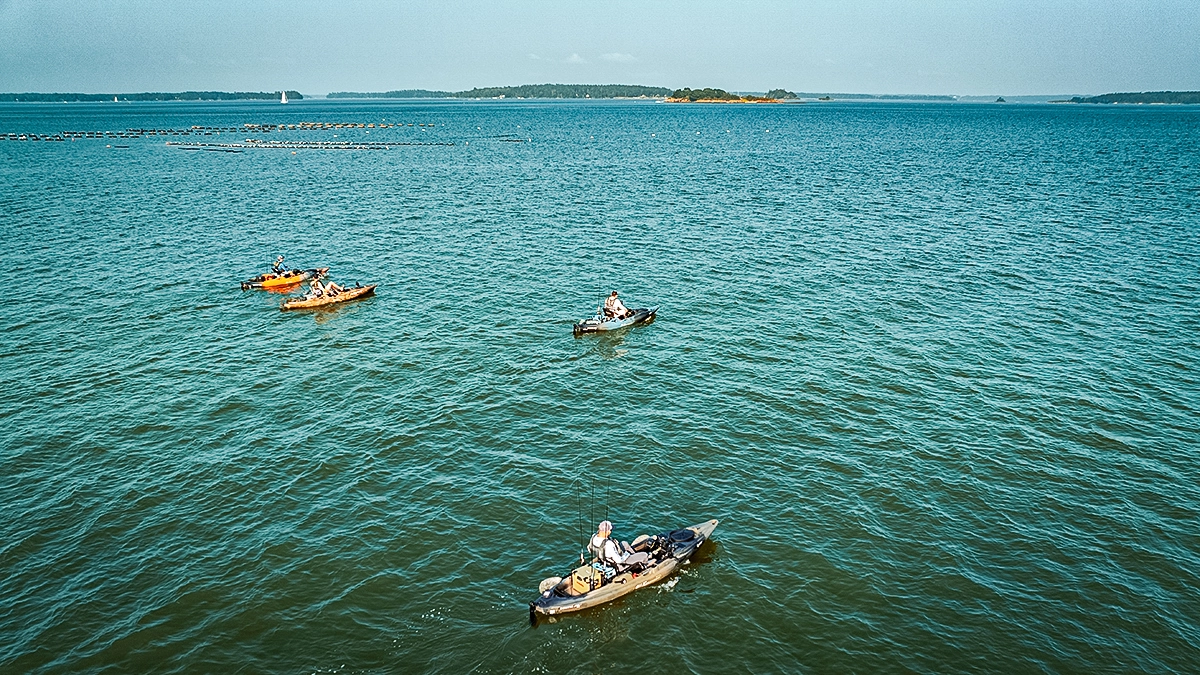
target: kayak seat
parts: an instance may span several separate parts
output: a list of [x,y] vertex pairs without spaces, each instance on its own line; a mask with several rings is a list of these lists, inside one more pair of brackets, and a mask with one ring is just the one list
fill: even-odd
[[629,570],[637,571],[637,570],[645,567],[649,561],[649,554],[646,552],[638,552],[632,554],[627,557],[622,565],[622,571]]
[[654,536],[641,535],[635,539],[631,547],[633,552],[638,552],[649,551],[654,547],[657,542],[658,538]]

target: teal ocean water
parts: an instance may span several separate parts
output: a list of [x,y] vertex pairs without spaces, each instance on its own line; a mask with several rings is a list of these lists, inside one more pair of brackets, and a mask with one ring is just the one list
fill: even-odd
[[[304,101],[289,103],[0,104],[0,134],[313,123],[404,123],[402,127],[0,142],[0,228],[7,281],[0,321],[0,672],[569,673],[658,669],[664,672],[1196,672],[1200,648],[1200,108],[934,104],[660,105],[649,102]],[[605,608],[530,627],[526,611],[541,579],[566,569],[578,550],[580,504],[588,521],[606,509],[620,538],[720,518],[715,536],[673,582],[637,592]],[[237,288],[283,252],[296,266],[330,265],[338,282],[380,282],[377,297],[321,313],[280,313],[281,296]],[[614,288],[632,305],[662,305],[657,322],[616,335],[573,339],[570,328]],[[241,143],[257,141],[381,141],[383,150],[185,150],[166,142]]]

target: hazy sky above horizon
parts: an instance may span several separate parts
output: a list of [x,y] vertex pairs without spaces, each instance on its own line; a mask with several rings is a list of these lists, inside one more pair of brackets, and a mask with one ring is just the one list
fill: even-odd
[[1200,0],[847,0],[710,2],[703,0],[578,1],[574,0],[462,2],[259,0],[168,3],[160,0],[0,0],[0,92],[272,91],[289,88],[307,94],[416,88],[452,90],[531,83],[615,83],[757,91],[778,87],[805,92],[902,93],[1004,95],[1200,89]]

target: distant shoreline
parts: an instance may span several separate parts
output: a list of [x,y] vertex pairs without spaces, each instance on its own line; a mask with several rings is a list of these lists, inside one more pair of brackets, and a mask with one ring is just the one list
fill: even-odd
[[618,84],[598,85],[576,84],[536,84],[512,86],[479,88],[454,92],[434,90],[412,89],[381,92],[331,92],[325,96],[329,99],[351,98],[366,99],[378,98],[389,99],[508,99],[643,99],[664,98],[672,92],[667,88],[638,85],[622,85]]
[[[675,90],[637,85],[579,85],[546,84],[480,88],[455,92],[415,89],[380,92],[334,92],[306,97],[296,90],[286,90],[288,100],[407,100],[649,100],[674,103],[776,103],[817,101],[870,102],[935,102],[992,103],[1006,100],[984,95],[876,94],[796,92],[778,89],[767,92],[729,92],[717,89],[692,90],[686,89]],[[279,101],[283,92],[250,92],[187,91],[181,92],[95,93],[44,93],[40,92],[0,93],[0,103],[61,103]],[[1200,91],[1158,91],[1134,93],[1111,93],[1094,96],[1070,95],[1006,95],[1009,102],[1072,104],[1132,105],[1200,104]]]
[[[0,102],[36,102],[41,103],[84,102],[182,101],[264,100],[280,100],[283,91],[267,92],[230,92],[208,91],[188,91],[171,93],[162,92],[120,93],[88,94],[84,93],[0,93]],[[299,92],[288,90],[286,94],[290,100],[300,100],[304,98]]]
[[1200,91],[1158,91],[1156,92],[1124,93],[1112,93],[1089,97],[1074,97],[1064,100],[1053,100],[1049,103],[1115,104],[1155,105],[1172,104],[1200,104]]

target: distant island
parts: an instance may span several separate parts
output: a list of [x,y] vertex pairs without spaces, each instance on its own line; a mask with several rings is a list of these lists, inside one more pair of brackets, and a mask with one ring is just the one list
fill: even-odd
[[399,99],[426,98],[490,99],[499,98],[581,99],[642,98],[664,98],[672,92],[667,88],[632,85],[540,84],[530,85],[478,88],[456,92],[416,89],[397,90],[385,92],[334,92],[327,95],[329,99],[351,98],[376,98]]
[[790,100],[798,98],[794,93],[779,89],[773,90],[765,96],[743,95],[734,94],[721,89],[712,88],[696,89],[684,88],[673,91],[666,100],[673,103],[692,102],[747,103],[769,103],[780,102],[786,98]]
[[1200,104],[1200,91],[1185,91],[1181,92],[1167,91],[1160,91],[1156,92],[1126,93],[1112,93],[1091,97],[1073,97],[1067,100],[1049,101],[1053,103],[1121,104]]
[[[229,92],[207,91],[188,91],[175,93],[153,93],[149,92],[113,94],[55,93],[0,93],[0,102],[94,102],[118,100],[123,101],[214,101],[237,100],[279,100],[282,92]],[[288,100],[299,100],[303,97],[298,91],[286,90]]]
[[782,89],[772,89],[763,96],[757,96],[752,94],[740,95],[716,88],[694,89],[683,88],[675,91],[666,100],[670,102],[777,102],[810,99],[826,102],[837,99],[863,101],[956,101],[957,97],[949,95],[931,95],[923,94],[901,95],[886,94],[810,93],[797,93]]
[[957,101],[959,97],[951,95],[911,94],[864,94],[842,93],[818,93],[802,92],[796,94],[801,98],[812,98],[823,101],[842,100],[918,101]]

